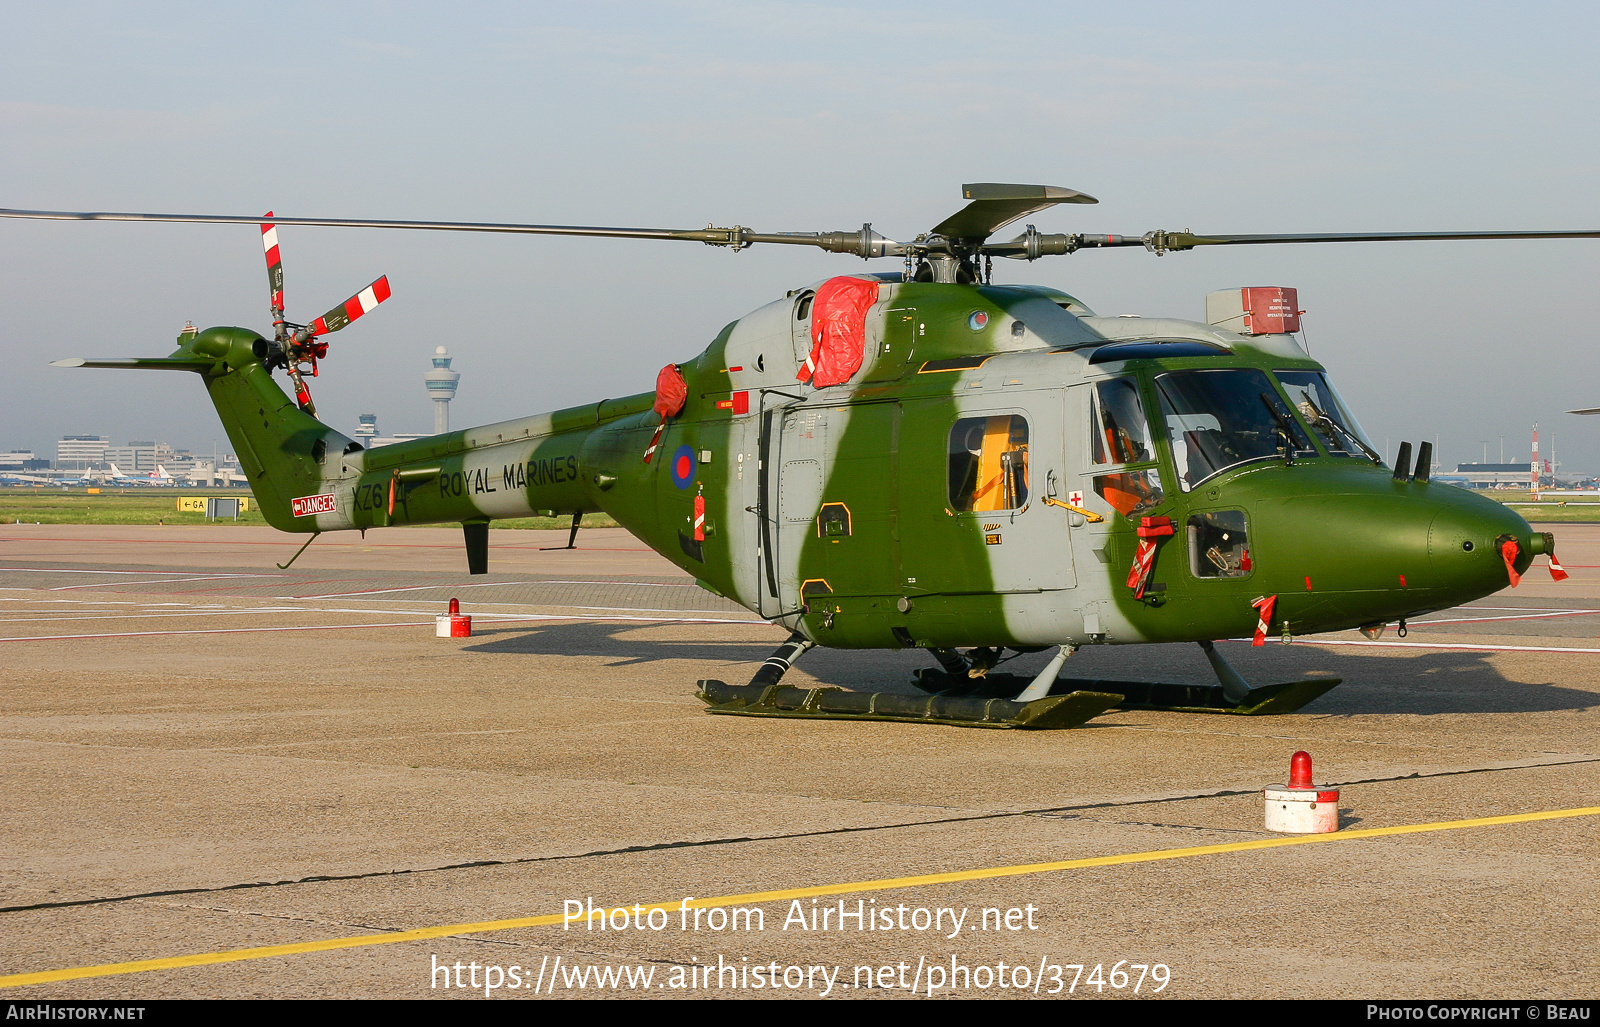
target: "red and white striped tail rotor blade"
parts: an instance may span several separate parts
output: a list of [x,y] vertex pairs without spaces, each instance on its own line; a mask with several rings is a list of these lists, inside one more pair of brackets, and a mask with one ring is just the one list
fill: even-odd
[[[270,302],[275,324],[282,321],[284,308],[283,273],[276,227],[272,222],[266,222],[261,225],[263,244],[269,279]],[[265,216],[269,218],[273,217],[273,212],[268,211]]]
[[309,327],[310,336],[323,335],[340,330],[370,311],[389,297],[391,293],[387,277],[383,276],[341,305],[314,320]]

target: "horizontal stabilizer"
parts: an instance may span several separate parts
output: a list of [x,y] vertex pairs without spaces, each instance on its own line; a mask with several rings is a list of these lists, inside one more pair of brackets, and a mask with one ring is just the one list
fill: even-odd
[[971,201],[967,206],[935,227],[933,233],[951,238],[972,238],[985,239],[998,230],[1029,214],[1060,203],[1098,203],[1095,198],[1071,189],[1050,186],[978,183],[963,185],[963,197]]
[[51,362],[50,366],[63,367],[78,367],[177,370],[203,373],[211,371],[218,363],[217,359],[194,357],[107,358],[80,358],[76,357]]

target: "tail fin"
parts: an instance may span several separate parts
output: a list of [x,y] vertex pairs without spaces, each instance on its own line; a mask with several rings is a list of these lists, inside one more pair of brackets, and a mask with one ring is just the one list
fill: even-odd
[[[189,329],[178,337],[178,350],[166,357],[70,359],[52,362],[56,366],[189,371],[200,374],[264,516],[271,525],[284,531],[311,532],[319,530],[313,517],[295,518],[291,500],[318,493],[324,475],[322,465],[329,450],[341,451],[351,441],[299,408],[272,378],[262,362],[270,344],[258,334],[245,328],[217,327],[197,333]],[[112,474],[121,476],[113,464]],[[160,476],[170,479],[162,468]]]

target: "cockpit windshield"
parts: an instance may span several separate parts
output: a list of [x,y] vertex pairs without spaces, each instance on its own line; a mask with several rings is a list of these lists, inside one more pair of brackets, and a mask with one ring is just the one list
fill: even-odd
[[1173,371],[1156,376],[1155,382],[1180,481],[1185,492],[1227,468],[1255,460],[1284,457],[1287,451],[1315,453],[1311,443],[1265,373],[1255,369]]
[[1365,456],[1381,464],[1383,458],[1373,450],[1368,439],[1324,374],[1319,372],[1279,371],[1277,376],[1285,391],[1304,419],[1319,435],[1329,453],[1338,456]]

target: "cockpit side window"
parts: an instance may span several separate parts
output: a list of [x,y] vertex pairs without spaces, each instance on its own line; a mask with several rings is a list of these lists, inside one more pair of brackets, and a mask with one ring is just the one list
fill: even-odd
[[949,503],[957,513],[1019,509],[1027,504],[1029,492],[1028,464],[1029,438],[1027,421],[1021,415],[1003,414],[959,419],[952,428],[949,439]]
[[[1154,462],[1156,457],[1136,380],[1129,376],[1098,381],[1089,396],[1090,458],[1093,465],[1128,465]],[[1162,503],[1164,495],[1156,468],[1129,470],[1092,476],[1092,489],[1111,507],[1127,517],[1135,518]]]
[[1091,455],[1094,464],[1127,464],[1153,461],[1155,457],[1135,380],[1131,378],[1115,378],[1096,383],[1091,404]]

